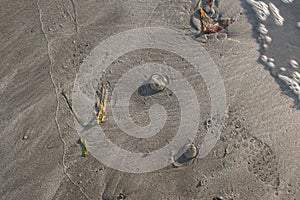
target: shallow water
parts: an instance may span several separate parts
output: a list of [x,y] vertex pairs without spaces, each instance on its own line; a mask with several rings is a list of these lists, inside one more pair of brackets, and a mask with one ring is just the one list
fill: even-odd
[[261,56],[260,60],[276,79],[284,91],[286,91],[288,95],[294,98],[297,104],[300,97],[300,70],[299,66],[300,58],[300,29],[298,25],[300,20],[300,2],[291,0],[281,0],[263,1],[245,0],[251,6],[257,17],[257,22],[256,29],[258,33],[258,40],[261,45],[261,51],[260,49]]

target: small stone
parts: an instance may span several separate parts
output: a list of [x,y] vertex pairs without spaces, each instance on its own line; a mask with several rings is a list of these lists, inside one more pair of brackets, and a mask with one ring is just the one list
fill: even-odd
[[25,134],[23,137],[23,140],[27,140],[28,138],[27,134],[26,136]]

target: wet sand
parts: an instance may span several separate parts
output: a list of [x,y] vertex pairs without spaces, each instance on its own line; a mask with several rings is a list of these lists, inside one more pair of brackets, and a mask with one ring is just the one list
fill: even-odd
[[[246,2],[234,0],[220,1],[220,11],[226,17],[233,17],[237,20],[228,27],[228,37],[222,40],[210,35],[209,39],[195,38],[208,52],[218,67],[225,84],[228,104],[228,112],[224,129],[220,139],[209,155],[202,159],[196,158],[185,166],[177,168],[170,166],[154,172],[143,174],[132,174],[120,172],[109,168],[98,161],[91,154],[83,159],[72,115],[60,93],[63,89],[68,93],[72,92],[73,82],[82,62],[99,43],[110,36],[131,28],[151,26],[163,26],[177,30],[193,38],[196,33],[190,24],[190,17],[196,2],[183,0],[179,1],[136,1],[130,0],[125,2],[111,1],[41,1],[35,2],[2,1],[0,29],[1,34],[0,103],[0,132],[1,136],[0,149],[2,160],[0,164],[0,199],[117,199],[122,192],[128,199],[211,199],[219,195],[226,199],[299,199],[300,176],[299,155],[299,104],[296,95],[276,76],[277,71],[271,70],[260,61],[262,47],[257,39],[258,33],[256,28],[257,20],[254,12]],[[205,133],[205,121],[210,118],[209,94],[201,77],[194,77],[192,68],[178,57],[153,50],[148,50],[131,53],[122,57],[122,62],[113,63],[107,77],[113,84],[121,75],[122,71],[147,61],[164,61],[182,72],[191,82],[201,103],[200,127],[194,143],[200,143]],[[289,38],[282,38],[282,29],[273,26],[271,21],[267,21],[266,26],[274,42],[269,45],[268,57],[274,57],[276,66],[287,65],[289,56],[299,58],[299,49],[297,28],[293,29]],[[134,119],[139,125],[147,122],[147,113],[139,110],[146,110],[151,102],[162,101],[166,94],[162,94],[142,100],[137,96],[133,98],[132,116],[139,115]],[[134,151],[139,149],[143,144],[136,145],[136,141],[118,133],[108,111],[108,122],[104,125],[110,138],[121,146]],[[286,5],[278,1],[271,1],[281,9],[288,26],[299,19],[299,1]],[[174,122],[170,121],[165,128],[165,134],[147,142],[147,148],[151,150],[165,144],[176,129],[176,112]],[[170,110],[174,109],[172,99],[166,103]],[[286,45],[288,51],[278,50],[281,44]],[[200,186],[199,182],[204,180],[205,184]]]

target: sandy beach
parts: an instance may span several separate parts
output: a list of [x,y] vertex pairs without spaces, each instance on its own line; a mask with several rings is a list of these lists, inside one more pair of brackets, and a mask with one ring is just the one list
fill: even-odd
[[[114,200],[119,199],[168,199],[172,200],[181,199],[264,199],[279,200],[300,199],[300,141],[299,137],[300,123],[299,96],[297,92],[297,74],[300,70],[296,62],[300,62],[300,29],[297,25],[300,20],[300,1],[264,0],[269,7],[276,6],[284,20],[283,25],[278,25],[283,19],[270,13],[267,19],[262,21],[257,16],[253,1],[245,0],[222,0],[216,1],[219,13],[225,18],[235,19],[225,32],[200,36],[191,20],[197,2],[192,0],[138,0],[118,1],[114,0],[62,1],[15,1],[3,0],[0,4],[1,21],[0,26],[0,137],[0,151],[2,158],[0,165],[0,199],[6,200],[29,199],[77,200],[90,199]],[[158,170],[146,173],[127,173],[113,169],[99,161],[90,153],[84,158],[73,116],[61,92],[65,91],[72,98],[73,86],[81,67],[100,43],[109,37],[127,30],[144,27],[165,27],[176,31],[190,38],[205,49],[217,67],[225,86],[227,106],[221,136],[212,150],[203,158],[197,157],[180,167],[168,166]],[[179,101],[169,89],[154,95],[144,96],[137,92],[133,94],[130,100],[129,113],[135,123],[143,127],[151,122],[148,111],[153,104],[159,103],[166,109],[168,117],[161,131],[156,135],[147,139],[134,138],[123,133],[114,120],[110,108],[106,109],[107,119],[101,126],[107,137],[121,148],[134,152],[151,152],[169,143],[176,134],[180,121]],[[182,73],[194,89],[199,102],[200,112],[199,125],[194,143],[200,146],[207,131],[206,122],[210,119],[211,99],[208,88],[204,80],[186,60],[172,53],[155,49],[145,49],[126,53],[113,62],[106,71],[105,78],[110,84],[107,94],[111,94],[117,82],[124,74],[135,66],[153,62],[165,64]],[[263,26],[268,30],[264,35],[259,27]],[[296,85],[288,84],[292,79]]]

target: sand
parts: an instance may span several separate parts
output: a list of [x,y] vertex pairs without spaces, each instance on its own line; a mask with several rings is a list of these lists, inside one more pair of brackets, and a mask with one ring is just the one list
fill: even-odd
[[[126,199],[212,199],[217,196],[226,199],[300,199],[300,171],[299,160],[300,140],[298,136],[300,115],[298,98],[286,84],[278,78],[279,70],[272,70],[259,59],[262,54],[275,58],[276,69],[287,65],[291,58],[299,59],[299,36],[296,24],[299,19],[299,2],[284,4],[277,0],[273,2],[279,7],[290,29],[290,38],[282,37],[283,29],[275,27],[272,21],[267,21],[266,26],[273,41],[269,46],[269,51],[265,53],[258,40],[257,23],[255,13],[245,1],[232,0],[220,1],[220,9],[224,17],[233,17],[237,20],[228,27],[228,35],[226,39],[219,39],[214,35],[205,40],[202,36],[194,40],[202,44],[217,65],[225,84],[228,107],[224,128],[220,139],[209,155],[202,159],[196,158],[185,166],[174,168],[170,166],[150,173],[138,174],[125,173],[109,168],[90,155],[82,157],[73,118],[60,92],[64,90],[71,95],[74,80],[82,62],[101,41],[117,33],[137,27],[162,26],[171,28],[194,38],[196,31],[190,24],[190,17],[196,2],[188,0],[168,1],[102,1],[54,1],[20,2],[7,0],[1,2],[0,39],[1,43],[0,94],[0,125],[1,135],[0,150],[2,157],[0,164],[0,199],[116,199],[126,195]],[[123,72],[135,65],[154,61],[167,63],[183,73],[192,84],[201,103],[200,124],[195,143],[200,143],[205,133],[205,121],[209,119],[210,103],[208,91],[201,77],[195,76],[192,67],[180,58],[155,50],[145,50],[126,54],[112,65],[106,77],[113,84],[119,79]],[[121,147],[133,151],[151,151],[164,145],[173,137],[178,125],[178,113],[174,112],[170,114],[172,120],[166,122],[164,133],[144,142],[127,136],[119,132],[108,111],[108,121],[102,125],[109,138]],[[176,111],[177,99],[166,93],[161,93],[153,97],[141,97],[136,94],[132,97],[131,114],[137,124],[145,125],[148,121],[147,110],[153,102],[161,102],[170,111]],[[286,44],[286,50],[278,49]]]

